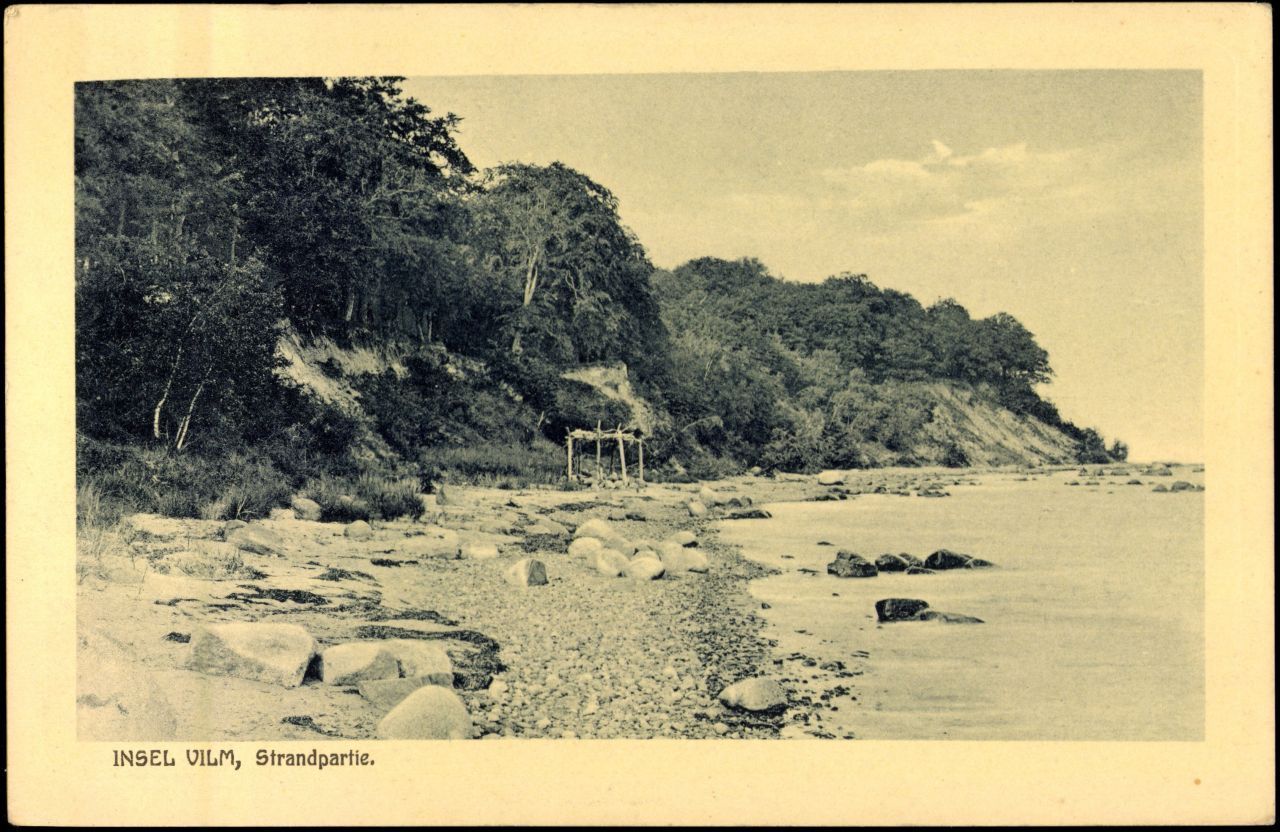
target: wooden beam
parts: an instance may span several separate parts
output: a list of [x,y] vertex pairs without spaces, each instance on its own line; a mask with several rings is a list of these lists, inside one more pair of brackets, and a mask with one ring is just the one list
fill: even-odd
[[642,485],[645,481],[644,476],[644,443],[642,439],[637,439],[638,453],[638,468],[639,480]]
[[627,482],[626,460],[625,453],[625,443],[619,426],[616,432],[621,470],[621,478],[624,486]]
[[573,479],[573,438],[571,433],[566,439],[567,449],[567,479],[572,482]]

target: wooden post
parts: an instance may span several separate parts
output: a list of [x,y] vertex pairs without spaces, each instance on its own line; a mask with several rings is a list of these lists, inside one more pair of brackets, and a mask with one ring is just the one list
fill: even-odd
[[573,479],[573,438],[571,433],[566,436],[567,452],[567,479],[572,482]]
[[621,471],[621,479],[624,486],[627,482],[627,477],[625,451],[625,442],[619,426],[615,433],[617,439]]
[[638,451],[638,462],[639,482],[644,485],[644,443],[642,439],[637,439]]
[[596,443],[596,463],[595,478],[598,485],[601,479],[602,459],[601,436],[601,423],[598,422],[595,435]]

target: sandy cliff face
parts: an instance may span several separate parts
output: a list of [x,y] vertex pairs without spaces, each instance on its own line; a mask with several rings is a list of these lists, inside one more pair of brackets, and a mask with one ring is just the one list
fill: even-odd
[[[923,430],[924,439],[908,450],[920,465],[943,464],[953,448],[958,448],[972,466],[1057,464],[1074,461],[1074,442],[1063,433],[1031,417],[1019,415],[1001,407],[977,389],[940,382],[909,382],[932,412]],[[278,351],[285,361],[280,373],[326,403],[354,416],[365,426],[360,444],[363,453],[383,456],[392,453],[375,432],[350,379],[365,374],[379,374],[390,370],[404,376],[404,349],[382,344],[342,347],[327,339],[307,339],[292,331],[280,339]],[[621,427],[651,436],[668,426],[669,418],[634,390],[625,364],[587,365],[564,374],[564,378],[590,386],[602,397],[625,405],[631,414],[629,422]],[[881,465],[899,464],[904,453],[872,445],[864,449],[874,464]],[[449,354],[449,370],[465,376],[484,372],[483,363]]]
[[924,429],[929,440],[914,449],[916,456],[926,462],[941,462],[949,446],[953,444],[965,453],[970,465],[981,466],[1071,463],[1074,459],[1074,444],[1070,438],[1054,428],[1028,416],[1018,415],[987,400],[978,391],[938,383],[925,383],[923,387],[933,404],[933,419]]

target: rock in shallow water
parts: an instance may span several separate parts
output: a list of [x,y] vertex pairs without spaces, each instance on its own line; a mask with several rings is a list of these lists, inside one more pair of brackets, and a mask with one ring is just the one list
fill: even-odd
[[757,712],[780,710],[786,707],[788,702],[786,690],[775,681],[769,678],[757,677],[738,681],[724,689],[719,695],[719,701],[727,707]]
[[921,562],[917,557],[906,553],[896,554],[887,553],[878,557],[875,562],[877,569],[882,572],[905,572],[914,566],[920,566]]
[[930,605],[925,601],[917,599],[890,598],[877,601],[875,605],[878,621],[883,622],[910,620],[916,619],[920,613],[927,609]]
[[840,550],[835,560],[827,565],[827,573],[839,578],[864,578],[877,576],[878,572],[876,565],[869,562],[859,554],[845,550]]
[[306,630],[299,625],[264,623],[234,622],[207,626],[196,630],[191,641],[191,650],[186,665],[190,669],[209,674],[237,676],[292,688],[300,685],[316,648],[316,642]]
[[941,623],[954,624],[968,624],[985,623],[982,619],[966,615],[929,610],[925,610],[919,614],[918,620],[923,621],[936,621]]
[[396,706],[377,724],[377,736],[381,739],[427,740],[434,739],[466,739],[472,736],[472,722],[464,702],[453,691],[437,686],[424,686],[414,691]]
[[967,568],[994,568],[994,563],[965,554],[955,552],[945,549],[940,549],[929,555],[924,562],[924,567],[935,570],[945,570]]

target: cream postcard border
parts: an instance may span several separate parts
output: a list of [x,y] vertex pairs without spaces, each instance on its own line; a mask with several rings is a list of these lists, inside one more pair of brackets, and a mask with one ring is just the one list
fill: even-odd
[[[13,6],[5,11],[7,583],[8,820],[21,824],[579,824],[691,823],[732,824],[1274,823],[1274,673],[1273,608],[1271,51],[1269,7],[1249,4],[956,5],[917,6]],[[74,734],[74,493],[72,84],[79,80],[179,76],[394,74],[398,75],[927,69],[1191,68],[1203,70],[1206,171],[1206,741],[1196,743],[600,741],[508,741],[487,743],[357,743],[378,761],[365,769],[281,770],[114,769],[108,744],[76,742]],[[235,744],[243,756],[264,743]]]

